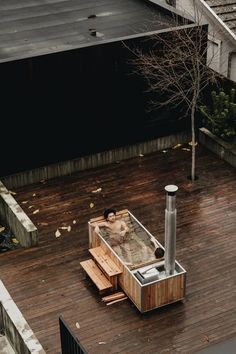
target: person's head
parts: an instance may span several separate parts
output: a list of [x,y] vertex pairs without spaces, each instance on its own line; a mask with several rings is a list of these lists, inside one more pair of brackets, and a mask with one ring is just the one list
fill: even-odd
[[116,212],[116,210],[111,208],[107,208],[109,209],[105,209],[104,214],[103,214],[105,219],[111,221],[115,220]]
[[156,247],[155,254],[156,258],[162,258],[163,257],[165,252],[162,248],[158,247],[157,249]]

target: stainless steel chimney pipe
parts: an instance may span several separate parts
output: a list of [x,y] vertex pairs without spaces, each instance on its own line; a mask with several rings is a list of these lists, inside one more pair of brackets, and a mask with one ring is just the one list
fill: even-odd
[[165,221],[165,271],[167,276],[174,274],[175,266],[176,244],[176,216],[177,212],[175,207],[176,201],[176,193],[179,188],[175,185],[168,185],[165,187],[166,193],[167,191],[166,198]]

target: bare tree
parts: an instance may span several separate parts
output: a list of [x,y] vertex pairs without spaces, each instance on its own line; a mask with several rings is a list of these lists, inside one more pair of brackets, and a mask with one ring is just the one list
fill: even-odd
[[192,151],[191,180],[194,181],[196,177],[195,170],[195,148],[196,144],[195,129],[196,112],[201,102],[202,95],[205,89],[208,84],[216,81],[217,73],[209,68],[206,64],[207,52],[207,25],[201,26],[194,24],[188,24],[180,26],[177,19],[175,25],[170,29],[161,33],[155,34],[148,40],[146,38],[144,46],[146,49],[135,47],[130,49],[134,55],[132,62],[134,65],[134,71],[145,78],[147,82],[148,91],[157,93],[157,97],[151,103],[151,108],[154,109],[161,106],[180,107],[185,109],[185,116],[191,116],[191,138]]

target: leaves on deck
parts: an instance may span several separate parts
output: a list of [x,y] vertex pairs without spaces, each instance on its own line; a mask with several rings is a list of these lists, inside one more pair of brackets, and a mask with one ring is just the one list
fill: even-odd
[[91,209],[92,208],[94,207],[94,203],[91,202],[89,205]]
[[102,188],[97,188],[96,190],[92,190],[92,193],[98,193],[102,191]]
[[177,144],[173,147],[172,148],[172,149],[176,149],[182,146],[183,145],[179,143]]
[[22,204],[27,204],[28,203],[28,199],[27,201],[22,201]]
[[5,227],[0,225],[0,232],[1,232],[5,230]]
[[57,229],[55,233],[56,238],[60,237],[61,235],[60,231]]
[[209,342],[209,337],[206,335],[203,336],[203,341],[206,342],[206,341]]
[[16,195],[17,193],[13,191],[9,190],[8,192],[12,195]]
[[36,193],[35,193],[31,196],[35,197],[36,195]]
[[71,226],[70,225],[68,226],[64,226],[58,227],[58,229],[65,230],[67,230],[69,233],[71,230]]
[[75,325],[76,327],[76,328],[80,329],[80,325],[77,321]]
[[73,220],[73,224],[76,224],[76,220]]
[[35,214],[39,212],[39,209],[37,209],[33,211],[33,214]]
[[191,151],[191,149],[187,148],[182,148],[182,150],[187,151]]
[[[188,145],[192,146],[192,142],[191,140],[188,144]],[[195,142],[195,146],[199,145],[197,144],[199,143]]]

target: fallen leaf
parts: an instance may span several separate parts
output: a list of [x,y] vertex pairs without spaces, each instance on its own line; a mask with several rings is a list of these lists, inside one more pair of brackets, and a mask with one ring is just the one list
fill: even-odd
[[59,230],[57,229],[55,233],[55,235],[57,238],[61,236],[61,234]]
[[98,188],[98,189],[92,191],[92,193],[97,193],[101,192],[102,188]]
[[101,342],[97,343],[101,345],[102,344],[106,344],[106,342],[102,341]]
[[66,226],[61,226],[63,227],[59,227],[59,229],[66,230],[69,228]]
[[28,207],[30,209],[34,207],[35,206],[31,205]]
[[138,155],[141,157],[145,156],[141,153]]
[[76,224],[76,220],[73,220],[73,224]]
[[78,322],[77,321],[75,325],[76,327],[76,328],[80,329],[80,326]]
[[35,197],[36,195],[36,193],[35,193],[31,196]]
[[177,144],[173,147],[171,148],[174,149],[181,147],[179,146],[182,146],[182,144],[181,144]]
[[205,336],[204,334],[203,341],[205,341],[209,342],[209,338],[206,334]]
[[27,204],[28,203],[28,199],[27,201],[22,201],[22,204]]
[[10,191],[8,192],[12,195],[16,195],[17,193],[13,191],[8,190]]
[[16,238],[12,238],[12,242],[15,244],[18,244],[19,242]]
[[94,207],[94,203],[91,202],[89,206],[91,207],[89,208],[93,208]]
[[182,150],[187,151],[192,151],[188,148],[182,148]]
[[70,232],[71,230],[71,226],[68,226],[67,231]]
[[39,209],[35,210],[34,209],[33,214],[35,214],[39,212]]
[[[188,145],[192,146],[192,142],[191,140],[188,144]],[[198,145],[197,141],[196,143],[195,141],[195,146]]]
[[4,226],[0,226],[0,232],[4,231],[5,229],[5,227]]
[[163,153],[167,153],[167,150],[162,150]]

